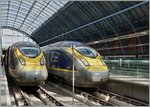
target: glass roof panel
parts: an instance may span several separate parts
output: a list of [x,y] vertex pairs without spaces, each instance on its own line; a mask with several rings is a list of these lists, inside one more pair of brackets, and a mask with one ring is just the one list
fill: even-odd
[[51,2],[51,5],[55,8],[56,8],[57,11],[60,7],[57,3],[53,2]]
[[42,13],[46,13],[44,14],[49,15],[53,13],[53,11],[47,7],[46,7],[44,12]]
[[22,5],[21,4],[19,11],[20,13],[20,11],[25,13],[29,12],[28,11],[27,7],[25,7]]
[[20,1],[22,0],[17,1],[3,0],[1,0],[1,12],[2,26],[6,26],[10,27],[19,28],[19,29],[24,31],[30,35],[35,30],[39,27],[49,18],[54,14],[68,2],[69,1],[53,1],[49,0],[43,1],[32,1],[26,0]]
[[[22,23],[23,19],[22,17],[17,17],[16,21],[17,20],[20,20]],[[20,22],[20,24],[21,24],[21,23]]]
[[64,0],[61,0],[63,1],[59,1],[61,2],[65,5],[68,1]]

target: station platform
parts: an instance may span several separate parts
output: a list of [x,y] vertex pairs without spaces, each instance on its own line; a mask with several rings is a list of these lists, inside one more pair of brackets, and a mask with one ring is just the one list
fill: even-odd
[[149,86],[149,78],[139,78],[132,76],[119,75],[115,75],[111,76],[110,74],[110,80],[116,81],[127,82],[125,83],[135,84],[147,86]]
[[7,80],[7,79],[3,65],[1,68],[2,68],[0,71],[0,106],[10,106],[11,104],[10,96],[9,91]]
[[110,77],[109,79],[106,83],[101,86],[101,88],[102,88],[107,91],[108,91],[124,96],[131,98],[134,98],[139,100],[140,101],[147,102],[145,103],[149,102],[149,78],[139,78],[135,76],[119,75],[116,74],[116,75],[113,74],[112,76],[110,73]]

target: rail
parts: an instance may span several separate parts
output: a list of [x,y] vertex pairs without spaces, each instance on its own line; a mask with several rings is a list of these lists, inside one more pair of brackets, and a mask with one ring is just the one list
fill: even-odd
[[[81,91],[77,89],[75,89],[74,93],[75,91],[75,93],[74,97],[78,100],[90,106],[98,106],[102,105],[107,106],[115,106],[115,105],[111,103],[99,98],[85,92]],[[59,89],[68,94],[71,96],[73,95],[72,92],[72,87],[65,85],[60,83],[59,85],[54,84],[50,82],[48,82],[49,84],[57,88],[59,87]]]
[[45,104],[49,106],[63,106],[64,104],[59,101],[53,96],[48,93],[45,89],[40,86],[39,87],[38,91],[37,89],[37,94],[38,96],[44,103]]
[[12,87],[14,94],[15,101],[17,106],[32,106],[32,102],[30,100],[28,95],[24,92],[17,86],[13,84]]

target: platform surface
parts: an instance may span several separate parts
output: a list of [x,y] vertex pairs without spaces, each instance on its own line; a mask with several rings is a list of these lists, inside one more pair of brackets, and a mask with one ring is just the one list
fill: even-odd
[[142,85],[149,86],[149,78],[139,78],[132,76],[118,75],[112,75],[114,76],[110,75],[110,80],[114,80],[119,81],[130,83]]
[[10,106],[11,104],[10,96],[8,86],[7,80],[4,68],[2,67],[1,66],[2,69],[0,71],[0,106]]

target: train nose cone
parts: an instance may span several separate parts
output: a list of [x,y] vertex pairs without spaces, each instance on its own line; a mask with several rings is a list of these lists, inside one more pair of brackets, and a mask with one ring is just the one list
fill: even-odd
[[106,82],[108,79],[108,74],[109,76],[108,71],[104,71],[102,72],[98,72],[94,73],[96,72],[92,73],[91,71],[92,81],[95,82]]
[[91,66],[87,71],[86,75],[88,80],[92,82],[104,82],[108,80],[109,76],[109,74],[107,66]]
[[23,68],[21,72],[21,81],[26,84],[30,84],[35,85],[44,83],[47,78],[48,74],[48,73],[45,67],[39,66],[27,66]]
[[96,72],[88,71],[87,74],[87,79],[92,82],[106,82],[108,80],[109,76],[109,75],[108,71],[102,71]]

